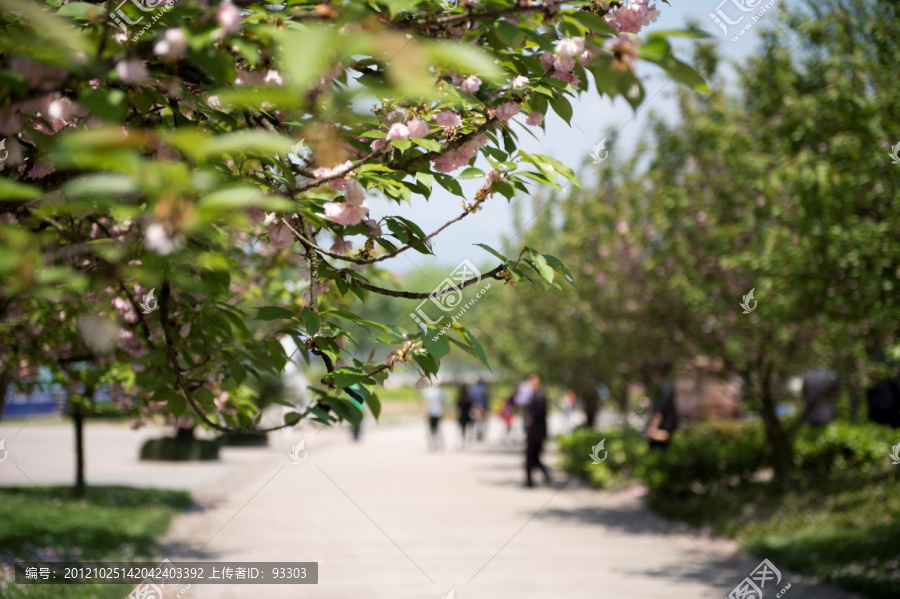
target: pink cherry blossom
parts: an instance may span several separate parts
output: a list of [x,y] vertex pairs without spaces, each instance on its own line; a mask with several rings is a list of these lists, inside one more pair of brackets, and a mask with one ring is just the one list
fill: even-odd
[[425,138],[429,133],[429,126],[424,120],[418,119],[412,119],[406,123],[410,139],[411,138]]
[[573,38],[565,38],[558,43],[556,47],[556,52],[560,57],[571,59],[580,54],[584,51],[584,37],[575,37]]
[[435,117],[435,122],[439,125],[446,128],[455,128],[461,126],[461,118],[456,114],[450,111],[444,110]]
[[241,19],[241,10],[229,1],[220,3],[217,14],[217,20],[227,33],[235,33],[240,29]]
[[187,39],[183,32],[180,28],[170,28],[165,31],[161,38],[155,44],[153,50],[155,55],[165,58],[176,58],[182,55],[185,51],[187,47]]
[[388,141],[399,140],[404,140],[410,138],[410,133],[409,129],[405,124],[399,123],[394,123],[390,128],[385,139]]
[[511,118],[520,112],[520,108],[518,104],[511,102],[507,102],[497,107],[495,113],[497,118],[502,122],[507,122]]
[[277,86],[284,86],[284,79],[280,72],[276,70],[268,70],[265,76],[264,82],[273,84]]
[[278,221],[274,221],[268,225],[267,230],[269,235],[270,245],[277,249],[283,249],[292,246],[294,242],[294,238],[292,233],[289,228]]
[[117,76],[123,81],[127,83],[138,83],[142,82],[148,78],[149,74],[143,62],[137,59],[130,59],[118,62],[115,68]]
[[659,11],[654,5],[650,6],[648,0],[634,0],[629,4],[620,6],[613,12],[609,13],[604,17],[608,24],[614,29],[620,32],[627,33],[638,33],[642,27],[646,26],[656,21],[659,15]]
[[340,237],[336,237],[334,242],[330,249],[333,252],[339,254],[345,254],[352,250],[353,246],[352,242],[347,241]]
[[521,88],[525,86],[529,82],[528,78],[522,75],[519,75],[514,78],[511,83],[511,88]]
[[615,38],[611,38],[604,43],[603,48],[613,56],[612,67],[613,70],[623,71],[628,70],[634,72],[636,68],[636,62],[639,52],[638,47],[640,39],[632,35],[620,35]]
[[475,93],[480,87],[482,83],[480,79],[476,76],[472,75],[462,81],[461,88],[463,91]]
[[497,181],[505,181],[505,176],[497,170],[492,168],[487,174],[485,178],[485,187],[488,187]]
[[373,219],[365,219],[365,223],[371,229],[367,236],[374,237],[380,237],[383,235],[383,231],[381,227],[377,221]]
[[370,144],[370,148],[374,151],[379,151],[383,149],[387,144],[386,139],[376,139]]
[[532,111],[526,119],[526,125],[531,126],[539,126],[543,123],[544,119],[544,115],[541,113],[536,111]]
[[368,206],[364,203],[358,206],[353,204],[347,203],[328,202],[324,204],[325,217],[333,222],[343,225],[355,225],[362,221],[368,213]]
[[345,198],[347,202],[356,206],[360,206],[363,205],[365,198],[365,190],[356,178],[351,178],[346,181]]

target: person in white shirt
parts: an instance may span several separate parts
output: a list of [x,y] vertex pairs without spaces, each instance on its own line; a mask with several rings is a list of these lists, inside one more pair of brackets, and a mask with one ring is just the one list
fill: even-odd
[[443,448],[443,440],[440,434],[440,420],[444,413],[444,407],[446,399],[443,389],[439,386],[435,385],[424,389],[423,394],[430,432],[429,439],[429,449],[432,450]]

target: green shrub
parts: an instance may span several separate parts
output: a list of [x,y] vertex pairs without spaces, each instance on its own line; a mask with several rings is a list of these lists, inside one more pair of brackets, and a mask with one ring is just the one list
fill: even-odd
[[244,447],[248,446],[257,447],[264,447],[269,445],[269,440],[267,434],[244,434],[233,433],[229,434],[223,434],[217,438],[221,446],[231,446]]
[[[605,431],[581,430],[559,438],[559,448],[563,456],[560,466],[566,472],[589,482],[596,488],[609,488],[627,485],[632,481],[636,482],[637,468],[647,451],[647,442],[638,431],[631,429],[623,430],[615,429]],[[600,456],[606,455],[606,459],[595,465],[591,456],[592,448],[602,441],[604,442],[604,449],[600,451]]]
[[164,438],[149,439],[142,446],[140,452],[140,460],[149,460],[178,461],[197,460],[217,460],[219,456],[219,441],[214,441],[198,439],[183,440],[172,437],[162,437]]
[[833,474],[850,468],[861,474],[869,474],[890,468],[891,464],[889,453],[893,445],[900,441],[900,433],[888,427],[870,423],[835,422],[823,427],[805,427],[800,433],[795,443],[795,464],[802,473],[809,475]]
[[652,493],[683,494],[698,485],[705,489],[747,481],[759,470],[770,463],[767,443],[761,423],[753,421],[715,420],[695,424],[687,430],[677,431],[667,452],[653,452],[645,463],[643,475],[648,486]]

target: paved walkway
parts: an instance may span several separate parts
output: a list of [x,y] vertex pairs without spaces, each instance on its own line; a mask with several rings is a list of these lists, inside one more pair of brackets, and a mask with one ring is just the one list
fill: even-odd
[[[610,598],[615,599],[723,599],[761,560],[737,555],[731,541],[712,539],[656,519],[642,507],[638,490],[616,494],[592,491],[558,473],[555,488],[522,489],[521,448],[493,437],[486,443],[461,451],[451,423],[445,422],[446,451],[431,453],[426,450],[424,423],[367,429],[361,443],[352,443],[347,429],[318,431],[316,426],[272,436],[270,448],[225,448],[221,464],[151,465],[134,460],[141,439],[129,430],[103,425],[88,427],[89,483],[149,484],[190,487],[203,508],[177,517],[166,540],[165,557],[171,560],[238,561],[318,561],[319,585],[283,586],[194,585],[181,596],[187,599],[271,598],[292,597],[381,599],[439,599],[454,591],[454,599]],[[63,428],[31,424],[18,435],[9,435],[10,424],[0,425],[0,437],[16,437],[15,463],[42,485],[61,475],[60,460],[70,462]],[[853,596],[805,583],[798,576],[783,570],[782,586],[764,592],[768,599],[789,582],[786,599],[848,599]],[[293,464],[288,452],[302,438],[309,456],[302,464]],[[12,457],[0,467],[0,484],[10,484]]]

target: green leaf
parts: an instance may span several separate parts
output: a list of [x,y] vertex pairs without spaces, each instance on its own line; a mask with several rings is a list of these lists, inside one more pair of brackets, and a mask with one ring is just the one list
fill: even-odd
[[531,249],[531,255],[536,269],[543,279],[552,284],[554,277],[554,271],[544,256],[535,250]]
[[458,323],[454,323],[453,327],[457,332],[466,342],[470,346],[474,353],[483,364],[490,369],[490,366],[483,348],[479,341],[467,330]]
[[475,245],[484,249],[500,259],[504,261],[504,263],[508,262],[508,258],[488,245],[480,243],[476,243]]
[[269,321],[284,318],[288,319],[292,319],[296,317],[296,314],[292,311],[279,306],[265,306],[258,308],[258,312],[255,320]]
[[202,197],[199,202],[200,208],[216,211],[233,211],[251,207],[263,209],[272,212],[286,212],[291,210],[296,206],[285,197],[277,194],[267,194],[258,187],[247,185],[238,185],[216,190]]
[[441,186],[455,195],[465,198],[465,196],[459,183],[456,179],[448,175],[436,173],[433,175],[438,183]]
[[373,416],[377,419],[380,415],[381,411],[381,403],[379,399],[375,393],[371,393],[366,400],[366,405],[368,405],[371,411]]
[[126,95],[122,90],[102,88],[97,90],[86,87],[79,94],[79,100],[90,112],[99,117],[105,121],[114,122],[121,122],[124,118],[127,110]]
[[374,384],[370,377],[367,376],[357,369],[352,369],[348,367],[337,369],[330,374],[330,378],[334,381],[337,386],[343,388],[356,384]]
[[176,417],[178,417],[184,414],[187,406],[186,399],[179,393],[175,393],[169,397],[168,406],[171,413]]
[[0,177],[0,196],[4,201],[21,200],[31,200],[39,198],[43,195],[43,192],[35,187],[6,178]]
[[311,337],[320,331],[320,320],[318,314],[306,306],[301,313],[301,317],[304,321],[308,335]]
[[543,256],[551,267],[562,275],[572,286],[576,286],[574,279],[570,272],[563,262],[554,256],[545,254]]
[[423,138],[411,138],[411,141],[417,145],[422,147],[432,152],[440,152],[442,148],[441,144],[435,140]]
[[456,176],[457,179],[471,179],[483,177],[485,176],[485,172],[477,168],[469,167]]
[[289,426],[293,425],[300,421],[301,417],[299,413],[293,412],[289,412],[284,415],[284,423]]
[[422,343],[427,352],[438,361],[450,352],[450,347],[449,342],[446,337],[446,332],[441,334],[442,329],[437,329],[433,327],[427,327],[427,331],[422,333]]
[[571,124],[571,119],[573,115],[573,109],[569,101],[563,95],[559,94],[550,99],[549,103],[554,110],[567,124]]

